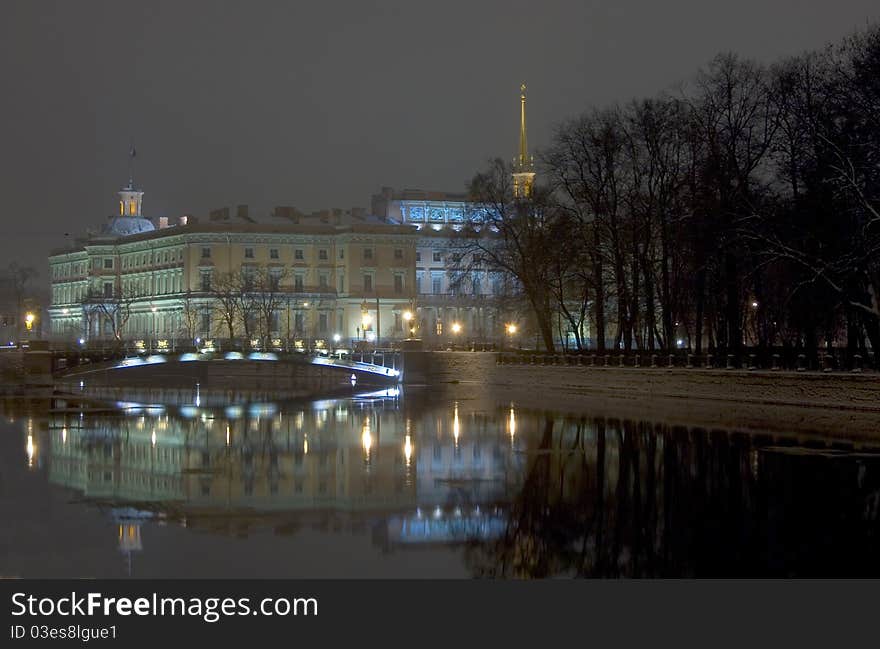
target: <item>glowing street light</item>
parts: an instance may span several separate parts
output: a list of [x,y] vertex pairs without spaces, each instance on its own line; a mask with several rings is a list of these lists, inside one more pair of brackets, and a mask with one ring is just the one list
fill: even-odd
[[462,327],[461,327],[460,323],[456,322],[455,321],[452,325],[452,330],[453,334],[457,334],[460,333]]
[[35,316],[32,312],[27,312],[25,319],[26,327],[28,331],[31,331],[35,320]]
[[517,328],[516,324],[510,323],[506,325],[506,330],[507,334],[512,336],[516,333],[517,329]]

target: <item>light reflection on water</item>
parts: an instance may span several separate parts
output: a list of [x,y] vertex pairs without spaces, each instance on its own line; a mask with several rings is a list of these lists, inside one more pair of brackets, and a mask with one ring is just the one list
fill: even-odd
[[[226,575],[233,559],[238,576],[261,575],[269,561],[281,577],[307,567],[314,576],[334,575],[341,552],[352,555],[347,574],[429,577],[456,565],[462,576],[544,577],[549,576],[666,576],[876,574],[880,563],[875,557],[880,486],[877,450],[839,441],[699,430],[648,422],[570,416],[520,408],[515,404],[443,399],[433,394],[390,391],[310,402],[267,401],[265,393],[230,405],[228,395],[152,391],[100,395],[100,400],[58,396],[38,402],[5,401],[4,413],[12,419],[0,439],[6,459],[18,429],[24,454],[16,474],[4,459],[6,498],[17,488],[23,503],[12,518],[38,517],[28,498],[43,502],[60,488],[69,503],[33,525],[35,531],[74,520],[90,527],[52,551],[59,553],[92,543],[92,534],[112,535],[116,554],[101,555],[82,576],[122,571],[135,576]],[[0,573],[47,577],[23,557],[28,548],[18,547]],[[290,551],[298,536],[303,544],[312,532],[332,541],[311,550],[305,567]],[[168,560],[182,550],[200,553],[184,566]],[[212,538],[245,540],[236,546],[218,546]],[[10,543],[27,546],[23,532]],[[78,575],[75,567],[66,566],[64,574]],[[182,530],[170,536],[162,528]]]

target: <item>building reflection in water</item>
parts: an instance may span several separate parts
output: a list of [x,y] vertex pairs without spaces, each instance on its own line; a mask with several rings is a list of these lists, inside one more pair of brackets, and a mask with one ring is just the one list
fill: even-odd
[[[363,397],[298,404],[251,403],[238,406],[193,407],[191,403],[157,404],[117,401],[112,411],[72,399],[55,399],[48,423],[49,481],[78,490],[87,501],[112,512],[119,534],[119,545],[130,565],[132,554],[143,550],[141,524],[156,517],[212,532],[244,536],[257,527],[270,526],[283,535],[303,526],[340,530],[372,529],[374,542],[387,551],[414,543],[455,542],[488,538],[501,532],[498,506],[516,478],[518,457],[510,453],[503,423],[481,414],[461,415],[457,403],[446,414],[407,405],[395,391]],[[36,454],[33,435],[27,441],[29,464]]]
[[[391,393],[302,404],[254,402],[227,407],[203,391],[202,405],[128,401],[116,410],[97,410],[94,403],[57,399],[22,416],[27,467],[46,470],[50,482],[79,490],[88,501],[110,512],[126,560],[149,548],[149,526],[156,521],[242,537],[267,526],[281,536],[308,528],[340,533],[372,531],[372,542],[383,551],[465,542],[464,560],[473,575],[510,577],[583,576],[692,576],[833,574],[880,574],[874,541],[880,534],[880,451],[844,439],[710,431],[650,422],[568,416],[507,406],[478,408],[465,402],[432,403]],[[50,412],[46,421],[33,413]]]

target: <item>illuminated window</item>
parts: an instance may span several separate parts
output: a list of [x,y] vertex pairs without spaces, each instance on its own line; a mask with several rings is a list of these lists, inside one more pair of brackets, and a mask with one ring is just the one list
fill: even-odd
[[130,200],[132,201],[129,201],[129,214],[131,215],[135,215],[136,211],[136,203],[134,200]]
[[119,206],[119,213],[120,215],[124,215],[124,201],[120,201]]

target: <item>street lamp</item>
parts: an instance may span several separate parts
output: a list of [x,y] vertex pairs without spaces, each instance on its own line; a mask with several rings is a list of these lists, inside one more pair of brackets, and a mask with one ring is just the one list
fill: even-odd
[[461,332],[462,328],[461,324],[457,322],[452,322],[451,329],[453,336],[454,345],[457,345],[457,338],[459,333]]
[[[152,329],[152,334],[154,341],[157,337],[156,324],[156,317],[157,307],[153,306],[151,308],[153,324]],[[151,349],[155,349],[155,343],[151,343]]]
[[405,326],[411,337],[414,333],[414,328],[411,323],[414,316],[411,310],[406,310],[403,314],[403,318],[405,322]]
[[35,320],[35,316],[32,312],[27,312],[25,319],[26,327],[27,331],[31,331]]
[[371,317],[368,310],[368,305],[365,298],[361,304],[361,308],[362,318],[361,323],[362,327],[361,328],[364,339],[366,338],[366,332],[368,327],[371,323]]
[[513,323],[508,323],[505,327],[506,332],[510,340],[509,344],[512,349],[513,346],[513,337],[517,331],[517,325]]

